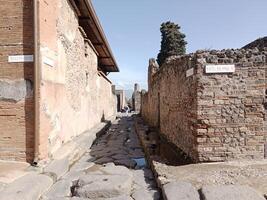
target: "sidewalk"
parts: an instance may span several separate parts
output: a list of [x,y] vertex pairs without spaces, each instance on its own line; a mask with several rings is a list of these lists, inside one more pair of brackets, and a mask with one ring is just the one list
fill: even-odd
[[93,143],[99,133],[100,134],[106,131],[110,125],[108,121],[107,123],[101,123],[96,126],[90,130],[86,132],[75,138],[71,141],[62,146],[55,154],[54,159],[47,164],[41,164],[37,167],[30,166],[30,164],[21,162],[14,162],[0,161],[0,192],[1,190],[0,200],[38,200],[42,194],[49,190],[49,188],[65,174],[67,173],[72,165],[87,152]]
[[[160,148],[163,142],[159,139],[155,140],[153,139],[159,137],[155,131],[147,126],[141,118],[137,117],[135,120],[135,129],[144,148],[146,155],[153,170],[157,177],[157,182],[163,193],[164,200],[234,200],[265,200],[264,196],[267,196],[267,160],[257,161],[240,161],[207,163],[187,163],[180,160],[180,164],[168,159],[163,155],[164,151],[169,153],[172,149],[164,149]],[[153,149],[153,145],[160,149],[158,150]],[[157,140],[157,144],[153,142]]]

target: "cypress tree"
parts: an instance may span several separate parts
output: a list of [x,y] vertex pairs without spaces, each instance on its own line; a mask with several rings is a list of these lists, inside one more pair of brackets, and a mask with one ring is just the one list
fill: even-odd
[[162,23],[160,29],[162,38],[161,43],[161,48],[157,58],[157,61],[160,67],[163,64],[168,57],[173,56],[184,55],[186,52],[186,46],[187,42],[185,40],[185,34],[181,33],[180,30],[181,27],[179,25],[169,21],[168,22]]

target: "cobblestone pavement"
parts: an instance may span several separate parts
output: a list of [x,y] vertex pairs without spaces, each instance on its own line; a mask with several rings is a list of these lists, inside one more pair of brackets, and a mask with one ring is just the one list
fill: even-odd
[[131,116],[123,115],[113,123],[108,131],[97,139],[91,149],[77,162],[71,167],[70,171],[57,182],[53,186],[47,193],[43,195],[41,199],[50,200],[82,200],[86,199],[99,200],[157,200],[161,199],[160,194],[157,189],[155,181],[151,170],[146,166],[146,162],[144,158],[144,154],[134,129],[134,123]]

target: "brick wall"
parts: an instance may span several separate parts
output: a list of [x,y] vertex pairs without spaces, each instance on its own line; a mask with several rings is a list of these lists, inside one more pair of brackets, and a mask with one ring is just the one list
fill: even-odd
[[[178,57],[171,58],[159,69],[154,62],[150,61],[149,72],[149,92],[142,95],[142,115],[150,125],[159,127],[161,133],[165,135],[167,139],[173,143],[196,161],[223,161],[237,159],[260,159],[264,158],[264,145],[266,142],[265,117],[264,102],[266,67],[266,51],[259,51],[258,49],[240,50],[204,51],[199,51],[194,54]],[[209,64],[235,64],[236,70],[234,73],[217,74],[205,74],[205,66]],[[186,77],[186,70],[193,69],[193,75]]]
[[1,93],[0,98],[0,159],[10,160],[27,161],[31,162],[33,158],[34,121],[33,102],[33,63],[8,63],[8,55],[33,55],[33,0],[0,0],[0,11],[1,15],[0,22],[0,89]]

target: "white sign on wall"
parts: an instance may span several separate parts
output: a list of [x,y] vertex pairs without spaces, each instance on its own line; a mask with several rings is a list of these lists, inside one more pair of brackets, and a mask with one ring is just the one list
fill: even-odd
[[55,65],[55,64],[54,60],[51,59],[47,57],[43,57],[43,63],[49,66],[54,67]]
[[206,73],[234,73],[235,71],[235,65],[206,65],[205,70]]
[[12,63],[27,62],[33,62],[34,58],[33,55],[10,55],[12,56],[8,56],[8,62]]
[[189,77],[193,75],[194,73],[194,68],[191,68],[187,70],[186,73],[186,77]]

